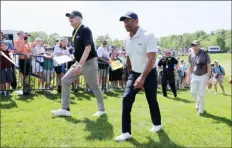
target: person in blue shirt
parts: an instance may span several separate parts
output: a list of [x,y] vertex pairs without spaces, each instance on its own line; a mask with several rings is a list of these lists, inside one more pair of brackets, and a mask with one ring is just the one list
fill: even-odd
[[185,61],[183,59],[181,62],[180,68],[178,72],[179,72],[180,80],[180,84],[182,89],[184,89],[186,86],[186,78],[187,68],[188,68]]
[[218,82],[222,90],[224,95],[226,94],[224,88],[223,83],[225,72],[224,67],[220,65],[218,60],[215,60],[214,63],[215,66],[214,67],[212,70],[214,77],[214,81],[215,95],[217,94],[217,84]]
[[14,50],[14,46],[12,42],[13,41],[7,40],[5,40],[4,35],[4,34],[1,30],[0,35],[1,33],[1,44],[4,40],[4,42],[7,42],[10,50]]

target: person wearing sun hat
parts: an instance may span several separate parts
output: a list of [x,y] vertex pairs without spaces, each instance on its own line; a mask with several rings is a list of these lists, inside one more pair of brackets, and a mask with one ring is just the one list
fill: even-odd
[[220,86],[224,95],[226,94],[225,91],[223,84],[224,80],[225,71],[224,67],[220,65],[218,60],[215,60],[214,63],[214,68],[212,69],[214,77],[214,81],[215,95],[216,95],[218,91],[217,88],[217,87],[218,82]]

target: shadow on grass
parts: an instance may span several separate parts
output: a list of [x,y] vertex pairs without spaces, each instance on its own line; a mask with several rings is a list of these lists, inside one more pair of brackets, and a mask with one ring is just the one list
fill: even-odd
[[18,95],[17,101],[18,100],[23,101],[29,103],[37,97],[38,95],[33,92],[34,93],[32,93],[28,95]]
[[0,104],[0,108],[3,109],[7,109],[18,108],[17,104],[16,103],[11,97],[12,96],[9,97],[1,96],[0,99],[1,97],[0,102],[1,100]]
[[84,119],[85,125],[86,123],[85,131],[89,131],[90,133],[90,135],[86,137],[86,140],[108,140],[112,139],[114,135],[113,130],[113,126],[108,121],[108,117],[105,115],[103,115],[100,117],[95,121],[93,121],[87,118]]
[[210,118],[216,121],[216,123],[222,123],[226,124],[230,127],[232,127],[232,120],[228,119],[224,117],[217,116],[209,113],[205,111],[203,115],[201,116],[205,118]]
[[232,97],[232,95],[226,94],[223,96],[227,96]]
[[78,124],[84,122],[82,120],[78,120],[70,116],[71,117],[63,116],[58,116],[60,117],[56,116],[51,117],[54,119],[55,118],[63,118],[64,119],[68,122],[70,122],[74,124]]
[[192,101],[180,98],[181,97],[172,98],[168,96],[167,98],[173,100],[173,101],[177,101],[185,103],[194,103],[194,101]]
[[127,142],[129,142],[135,146],[136,147],[154,147],[171,148],[184,147],[179,145],[178,145],[172,141],[171,141],[169,137],[164,130],[160,131],[158,134],[159,138],[159,142],[155,142],[152,138],[152,137],[149,136],[148,138],[147,136],[148,142],[144,143],[141,143],[133,138],[132,139]]
[[120,97],[120,95],[124,92],[120,91],[112,91],[108,92],[105,92],[105,95],[111,97]]
[[112,139],[114,135],[113,130],[113,125],[108,122],[108,118],[107,115],[103,115],[100,117],[95,121],[91,120],[87,118],[86,118],[83,120],[78,120],[72,117],[63,117],[65,116],[57,117],[51,117],[54,118],[63,118],[68,122],[75,124],[83,123],[86,124],[85,131],[89,131],[90,133],[90,135],[86,137],[86,140],[101,140]]
[[93,93],[91,93],[83,91],[79,91],[73,95],[75,95],[76,96],[72,98],[75,98],[73,99],[78,98],[76,99],[80,101],[85,100],[91,100],[91,97],[95,97]]

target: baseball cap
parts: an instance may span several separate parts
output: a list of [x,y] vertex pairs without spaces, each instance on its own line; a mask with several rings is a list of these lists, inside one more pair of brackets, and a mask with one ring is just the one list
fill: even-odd
[[132,12],[127,12],[124,16],[120,17],[120,19],[118,20],[123,21],[126,19],[133,19],[137,20],[138,19],[138,15],[136,13]]
[[198,40],[194,40],[191,44],[191,45],[195,45],[196,46],[200,45],[200,42]]
[[102,40],[102,43],[107,43],[107,41],[106,40]]
[[81,13],[82,12],[76,11],[75,10],[70,13],[66,13],[66,17],[79,17],[83,19],[83,17]]
[[1,44],[9,45],[9,42],[5,41],[1,41]]

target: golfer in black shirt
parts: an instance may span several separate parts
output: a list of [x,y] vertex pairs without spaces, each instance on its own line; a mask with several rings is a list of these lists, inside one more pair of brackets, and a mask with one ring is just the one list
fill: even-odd
[[[175,98],[177,97],[177,93],[175,83],[175,73],[179,66],[178,67],[178,62],[174,57],[170,56],[171,52],[168,50],[165,51],[165,56],[159,61],[158,66],[163,68],[163,75],[161,79],[162,83],[162,92],[164,97],[167,97],[167,81],[168,81]],[[174,68],[175,65],[175,70]]]
[[75,53],[74,54],[76,62],[75,62],[62,78],[62,94],[61,92],[62,98],[62,108],[57,110],[52,110],[52,114],[56,116],[71,116],[70,109],[70,93],[71,89],[70,87],[72,83],[76,79],[78,75],[83,74],[89,86],[94,93],[96,98],[97,98],[98,107],[98,111],[93,115],[96,116],[100,116],[104,114],[105,114],[104,102],[103,101],[103,96],[98,84],[98,70],[97,53],[96,53],[94,44],[91,31],[88,27],[83,25],[82,22],[82,18],[83,20],[82,14],[78,11],[74,11],[70,13],[66,13],[66,15],[69,19],[71,26],[73,26],[74,30],[72,34],[72,42],[75,49]]

